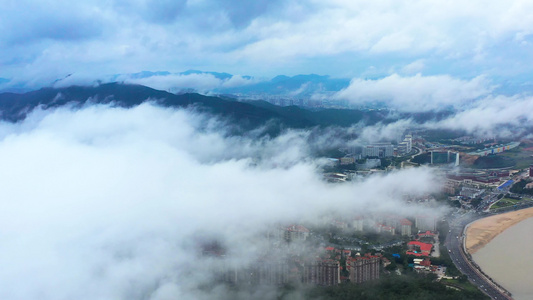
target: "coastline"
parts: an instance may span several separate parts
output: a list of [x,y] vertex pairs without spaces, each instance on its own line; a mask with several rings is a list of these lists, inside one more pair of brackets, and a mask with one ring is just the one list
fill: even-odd
[[469,225],[466,231],[466,239],[465,241],[466,251],[471,254],[475,253],[486,245],[502,232],[511,227],[528,218],[533,217],[533,207],[510,212],[481,219],[476,221]]

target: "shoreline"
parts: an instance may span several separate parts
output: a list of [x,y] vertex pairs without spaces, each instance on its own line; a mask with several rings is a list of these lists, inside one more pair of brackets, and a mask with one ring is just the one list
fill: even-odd
[[471,223],[468,227],[466,231],[465,243],[466,251],[471,254],[475,253],[486,245],[502,232],[511,227],[528,218],[533,217],[533,207],[505,213],[484,218]]

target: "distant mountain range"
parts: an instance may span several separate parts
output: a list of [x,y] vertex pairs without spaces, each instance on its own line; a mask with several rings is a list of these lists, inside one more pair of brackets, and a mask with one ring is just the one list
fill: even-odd
[[[197,92],[219,94],[248,95],[253,98],[269,96],[281,96],[295,98],[307,97],[317,94],[332,94],[345,88],[350,84],[350,79],[341,79],[317,74],[289,76],[280,75],[271,79],[259,78],[248,76],[236,76],[228,73],[210,72],[195,70],[190,70],[183,72],[173,73],[166,71],[145,71],[128,74],[118,74],[96,79],[92,82],[86,82],[84,84],[119,82],[149,85],[159,80],[164,81],[167,87],[155,87],[176,93],[190,91]],[[10,85],[8,79],[0,78],[0,92],[26,92],[32,89],[23,83]],[[74,79],[77,74],[71,74],[47,84],[50,86],[64,86],[66,81]],[[206,86],[201,84],[202,76],[218,80]],[[187,81],[179,80],[195,74],[194,81]],[[238,80],[230,81],[238,78]]]
[[[303,74],[292,76],[279,75],[272,78],[257,78],[245,75],[235,75],[223,72],[209,72],[197,70],[188,70],[183,72],[155,71],[142,71],[137,73],[117,74],[91,79],[75,74],[69,74],[46,84],[36,85],[24,81],[13,82],[6,78],[0,78],[0,92],[7,92],[22,93],[31,91],[44,86],[51,87],[59,87],[75,85],[89,85],[118,82],[129,84],[139,84],[174,93],[189,93],[194,92],[203,94],[228,95],[237,97],[241,99],[260,99],[264,100],[273,99],[313,99],[331,100],[336,93],[350,86],[351,78],[335,78],[327,75]],[[523,94],[531,94],[533,83],[527,78],[521,78],[524,80],[515,81],[503,78],[493,78],[498,84],[493,93],[506,95]],[[378,80],[384,77],[365,78],[371,80]],[[341,103],[335,99],[334,106]]]
[[174,94],[140,85],[135,85],[115,83],[109,83],[93,86],[73,86],[62,88],[46,88],[21,94],[15,93],[0,93],[0,104],[1,118],[7,121],[16,122],[25,118],[27,114],[39,106],[46,110],[66,105],[80,106],[89,103],[112,104],[126,108],[136,106],[147,101],[154,101],[161,106],[181,108],[194,106],[197,110],[202,111],[227,120],[243,130],[248,130],[263,126],[271,120],[275,120],[278,122],[269,122],[276,124],[269,133],[274,134],[285,128],[303,128],[335,126],[345,127],[361,122],[368,125],[380,122],[391,122],[401,118],[411,118],[420,122],[430,119],[443,117],[446,113],[405,114],[401,115],[395,114],[394,118],[390,118],[390,112],[386,110],[325,109],[315,110],[310,110],[294,106],[276,106],[264,101],[240,101],[227,97],[218,97],[206,96],[194,93]]
[[[348,87],[351,79],[337,78],[332,78],[329,76],[312,74],[291,76],[279,75],[271,79],[260,79],[249,76],[237,76],[246,81],[239,84],[225,84],[236,76],[228,73],[207,72],[196,70],[189,70],[184,72],[172,73],[165,71],[152,72],[146,71],[130,74],[113,75],[112,81],[129,80],[139,80],[151,78],[164,78],[170,76],[209,75],[219,80],[221,84],[213,87],[208,91],[217,94],[226,94],[256,96],[281,96],[293,98],[306,97],[317,94],[331,94]],[[195,88],[191,86],[180,86],[177,82],[175,87],[168,87],[174,92],[179,92],[180,90],[190,90]]]
[[349,86],[350,80],[346,79],[330,78],[332,77],[313,74],[308,75],[298,75],[290,77],[282,75],[277,76],[268,81],[263,81],[239,87],[227,88],[223,88],[219,89],[220,92],[234,94],[257,95],[280,95],[298,98],[305,97],[317,94],[331,94],[339,91]]

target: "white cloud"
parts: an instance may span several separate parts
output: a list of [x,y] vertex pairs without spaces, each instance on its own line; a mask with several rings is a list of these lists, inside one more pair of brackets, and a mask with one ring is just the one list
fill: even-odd
[[533,108],[533,100],[531,96],[519,95],[510,97],[504,96],[487,97],[477,102],[471,107],[465,110],[461,111],[446,119],[439,122],[426,124],[429,127],[435,127],[466,130],[470,133],[481,136],[497,136],[505,138],[519,137],[522,133],[533,125],[533,117],[530,113]]
[[413,74],[417,74],[422,72],[425,67],[425,65],[424,60],[417,60],[407,65],[406,65],[402,68],[402,72],[409,75]]
[[[241,137],[226,137],[219,123],[205,116],[143,104],[130,110],[103,106],[92,106],[75,111],[65,108],[54,111],[37,112],[20,124],[0,123],[0,188],[2,192],[2,209],[0,213],[0,284],[0,298],[5,299],[187,299],[210,298],[214,295],[198,294],[195,284],[211,278],[210,259],[198,259],[196,240],[203,235],[213,235],[227,243],[229,255],[243,262],[254,259],[257,249],[261,249],[260,239],[253,238],[262,230],[276,221],[313,220],[327,209],[347,214],[365,211],[411,211],[417,208],[400,205],[400,195],[426,193],[438,188],[435,176],[427,169],[414,169],[371,178],[362,182],[334,185],[324,183],[316,172],[317,165],[306,157],[305,132],[292,132],[272,140],[265,139],[257,141]],[[260,158],[256,167],[252,162],[253,157]]]
[[193,89],[199,92],[207,92],[222,88],[228,88],[244,86],[257,82],[257,80],[244,78],[239,75],[234,75],[228,79],[221,79],[216,77],[212,74],[206,73],[194,74],[180,74],[158,75],[142,78],[133,78],[128,75],[119,76],[116,80],[126,83],[138,84],[147,86],[156,89],[174,92],[178,92],[185,89]]
[[[189,88],[201,91],[211,90],[222,85],[222,80],[221,80],[210,74],[197,74],[181,75],[177,75],[154,76],[139,79],[127,78],[123,81],[126,83],[131,83],[144,85],[155,89],[164,90],[177,90]],[[121,77],[117,80],[121,81]]]
[[430,76],[423,76],[419,74],[408,77],[404,77],[394,74],[382,79],[372,80],[353,79],[349,87],[337,93],[335,98],[340,99],[348,100],[355,104],[361,104],[377,102],[383,102],[393,108],[403,111],[422,111],[442,109],[453,107],[461,107],[467,105],[472,101],[477,99],[490,93],[493,88],[485,77],[479,76],[470,80],[463,80],[454,78],[446,75]]
[[357,128],[358,138],[354,142],[354,144],[365,144],[374,142],[385,141],[396,141],[402,138],[408,128],[413,128],[420,125],[415,124],[409,119],[401,119],[401,120],[387,124],[378,123],[378,124],[371,126],[367,126],[363,124],[359,124],[351,129],[353,130]]
[[[392,64],[403,64],[406,57],[410,59],[432,58],[426,63],[426,68],[440,68],[433,65],[435,61],[457,62],[463,70],[500,74],[516,74],[531,71],[521,63],[527,57],[514,55],[511,51],[526,42],[525,38],[533,33],[532,3],[524,0],[504,1],[489,1],[474,0],[467,3],[456,1],[409,2],[381,1],[374,2],[360,1],[256,1],[243,7],[228,1],[172,1],[168,2],[138,1],[128,2],[95,0],[79,2],[57,0],[52,3],[44,1],[7,2],[0,13],[0,43],[2,51],[0,76],[10,78],[39,76],[62,77],[65,73],[89,72],[94,75],[124,73],[158,69],[173,71],[193,68],[215,70],[260,76],[284,73],[294,74],[303,69],[310,71],[319,68],[332,75],[344,74],[362,66],[368,58],[373,60],[390,59]],[[499,69],[512,63],[513,70]],[[324,58],[331,58],[326,65],[322,62]]]

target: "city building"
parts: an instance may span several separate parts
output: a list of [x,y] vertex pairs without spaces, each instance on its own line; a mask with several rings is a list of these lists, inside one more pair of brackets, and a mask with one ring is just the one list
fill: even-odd
[[400,155],[404,155],[410,153],[412,150],[412,140],[413,140],[411,135],[406,135],[403,141],[399,143],[398,142],[397,150],[397,154]]
[[280,229],[280,234],[283,239],[288,242],[300,240],[306,240],[309,234],[309,230],[303,226],[301,225],[290,225],[290,226],[283,228]]
[[305,264],[303,270],[302,278],[302,282],[308,284],[314,284],[326,286],[338,285],[340,282],[340,265],[339,261],[334,260],[330,259],[321,260],[311,261]]
[[460,165],[459,164],[459,153],[450,151],[431,151],[430,153],[431,157],[431,161],[430,162],[432,165],[437,164],[452,164],[452,163],[456,166]]
[[436,231],[436,218],[433,216],[421,215],[419,215],[415,217],[415,227],[420,231]]
[[476,198],[483,194],[485,190],[481,189],[466,187],[462,187],[461,192],[460,190],[459,195],[468,198]]
[[355,217],[352,223],[352,225],[355,231],[363,231],[364,229],[364,218],[360,216],[359,217]]
[[362,150],[362,157],[376,157],[381,158],[392,157],[393,155],[394,149],[392,144],[390,143],[374,143],[376,144],[372,144],[364,146]]
[[394,235],[395,235],[395,227],[386,225],[379,223],[377,224],[376,224],[375,228],[378,233],[388,233]]
[[276,260],[272,261],[259,261],[250,271],[250,277],[252,278],[252,282],[257,284],[280,285],[288,283],[290,280],[289,264],[286,261]]
[[406,251],[406,254],[410,255],[419,256],[429,256],[433,247],[433,245],[431,244],[425,243],[418,241],[410,241],[407,245],[409,249],[409,250]]
[[344,157],[340,158],[340,165],[347,165],[354,164],[355,162],[355,158],[353,157]]
[[365,254],[365,255],[361,257],[349,258],[350,269],[350,273],[349,277],[351,283],[362,283],[371,280],[379,279],[381,256],[374,256],[369,254]]
[[411,230],[412,226],[412,222],[405,218],[400,220],[401,230],[401,235],[404,236],[409,236],[412,234]]
[[520,142],[513,142],[503,145],[498,145],[483,149],[468,153],[469,155],[480,156],[486,156],[488,155],[500,153],[514,148],[520,145]]

